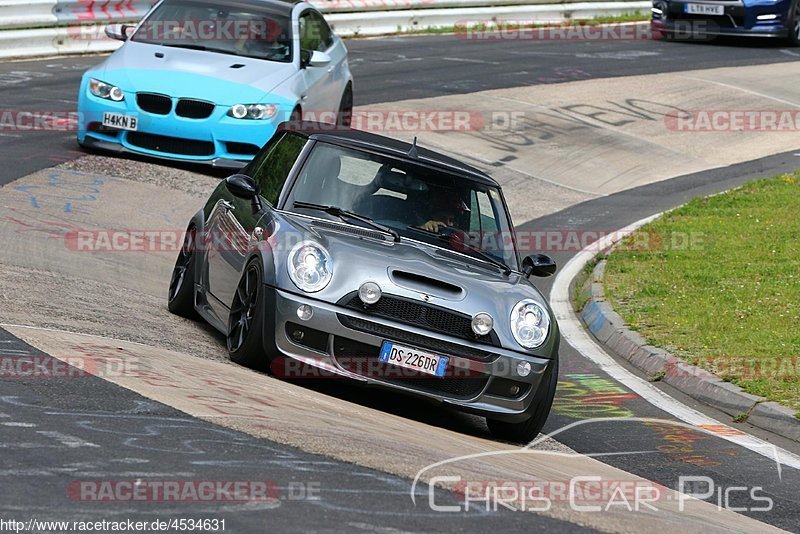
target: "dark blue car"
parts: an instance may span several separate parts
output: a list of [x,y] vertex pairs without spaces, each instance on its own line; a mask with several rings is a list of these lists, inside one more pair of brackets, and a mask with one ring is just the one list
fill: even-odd
[[652,23],[654,33],[668,39],[687,40],[699,37],[718,36],[748,36],[782,38],[788,40],[791,45],[796,46],[800,43],[800,0],[653,0]]

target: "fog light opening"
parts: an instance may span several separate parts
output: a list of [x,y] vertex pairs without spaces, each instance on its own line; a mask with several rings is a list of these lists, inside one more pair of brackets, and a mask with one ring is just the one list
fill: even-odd
[[530,373],[532,368],[530,362],[521,362],[517,364],[517,372],[518,376],[523,377],[527,377]]
[[[301,304],[297,309],[297,315],[300,320],[306,321],[312,318],[313,314],[313,308],[306,304]],[[302,339],[302,331],[301,336],[299,339]]]
[[762,21],[774,20],[778,18],[778,14],[762,14],[764,15],[759,15],[757,16],[757,20]]

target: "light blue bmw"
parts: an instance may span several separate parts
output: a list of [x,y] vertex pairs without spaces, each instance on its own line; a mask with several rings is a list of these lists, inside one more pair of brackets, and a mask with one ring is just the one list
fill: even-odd
[[293,118],[347,122],[352,109],[353,88],[345,44],[335,35],[319,12],[308,3],[273,0],[163,0],[157,3],[137,26],[113,25],[105,29],[109,36],[126,42],[115,52],[83,75],[77,106],[81,119],[77,135],[78,143],[87,149],[144,155],[206,164],[224,168],[242,168],[273,135],[278,124]]

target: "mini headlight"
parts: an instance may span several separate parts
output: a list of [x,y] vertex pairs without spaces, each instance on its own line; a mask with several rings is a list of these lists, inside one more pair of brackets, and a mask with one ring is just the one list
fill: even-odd
[[321,245],[310,241],[305,241],[294,246],[289,253],[287,265],[290,278],[299,289],[306,292],[316,292],[325,288],[331,280],[332,274],[332,262],[328,253]]
[[109,99],[118,102],[124,100],[124,93],[120,88],[95,79],[90,79],[89,86],[89,90],[93,95],[104,99]]
[[272,118],[277,113],[277,106],[270,104],[234,104],[228,112],[229,116],[239,119],[243,119],[260,120]]
[[492,329],[494,325],[492,317],[487,313],[482,312],[477,314],[472,318],[471,325],[472,329],[475,334],[479,336],[484,336],[488,334]]
[[523,348],[532,349],[541,345],[545,340],[549,332],[550,320],[548,313],[544,307],[534,300],[530,299],[525,299],[516,304],[511,312],[510,319],[512,333],[515,339]]

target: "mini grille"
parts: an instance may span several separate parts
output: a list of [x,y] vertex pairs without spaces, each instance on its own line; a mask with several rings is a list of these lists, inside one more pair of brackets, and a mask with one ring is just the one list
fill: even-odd
[[387,339],[408,343],[415,346],[424,348],[438,354],[457,356],[483,361],[491,361],[494,357],[493,353],[486,352],[425,336],[418,335],[408,331],[390,327],[358,318],[338,314],[338,318],[343,325],[352,329]]
[[454,312],[438,307],[403,298],[385,295],[376,303],[371,305],[364,305],[356,294],[345,298],[345,306],[369,314],[391,319],[408,324],[466,339],[499,347],[499,342],[493,332],[485,336],[476,336],[472,330],[470,316]]

